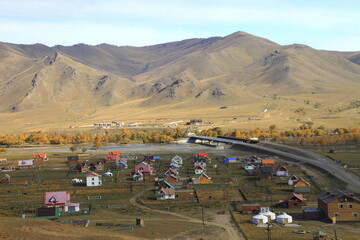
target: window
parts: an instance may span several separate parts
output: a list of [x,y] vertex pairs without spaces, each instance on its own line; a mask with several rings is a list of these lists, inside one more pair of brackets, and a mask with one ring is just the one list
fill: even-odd
[[352,204],[348,204],[347,206],[350,210],[351,208],[352,210],[353,206]]
[[96,179],[92,178],[92,182],[93,181]]
[[334,217],[339,218],[340,218],[340,213],[334,213]]
[[355,218],[359,217],[358,216],[358,213],[352,213],[352,217]]
[[95,182],[92,182],[92,185],[95,185]]
[[338,204],[338,208],[341,209],[343,208],[343,204]]

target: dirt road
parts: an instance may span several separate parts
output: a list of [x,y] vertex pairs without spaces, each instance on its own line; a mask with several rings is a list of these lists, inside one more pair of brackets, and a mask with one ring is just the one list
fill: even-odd
[[[189,217],[178,213],[165,211],[161,210],[152,209],[142,205],[136,202],[136,199],[143,194],[143,193],[148,190],[143,190],[143,191],[137,194],[130,199],[131,204],[139,208],[146,210],[155,212],[174,216],[179,218],[181,219],[177,219],[177,221],[181,221],[182,220],[188,222],[197,223],[202,224],[202,221],[198,219]],[[211,222],[207,221],[203,222],[207,225],[216,226],[225,229],[228,234],[228,239],[233,240],[242,240],[244,239],[238,231],[232,227],[229,221],[224,222],[224,218],[215,218],[215,220],[220,219],[221,223],[217,221],[215,222]],[[228,222],[228,224],[225,223]]]

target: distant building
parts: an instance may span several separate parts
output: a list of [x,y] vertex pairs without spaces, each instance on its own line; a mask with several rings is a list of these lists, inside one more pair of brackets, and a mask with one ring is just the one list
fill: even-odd
[[18,167],[21,169],[33,168],[33,160],[19,160],[18,163]]
[[46,154],[47,153],[35,153],[34,152],[33,157],[34,162],[37,162],[48,161],[49,159]]

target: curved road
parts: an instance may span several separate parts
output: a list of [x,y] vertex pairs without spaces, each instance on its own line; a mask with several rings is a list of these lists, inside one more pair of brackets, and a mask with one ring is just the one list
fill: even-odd
[[[307,163],[324,170],[328,172],[335,177],[347,184],[345,187],[349,190],[355,193],[360,193],[360,177],[353,174],[344,170],[343,168],[339,168],[338,166],[319,155],[302,149],[283,145],[271,143],[265,143],[260,142],[259,144],[250,144],[235,140],[231,139],[218,138],[214,137],[196,136],[196,138],[202,140],[212,142],[220,142],[229,144],[233,144],[235,148],[236,147],[260,151],[276,155],[285,159]],[[293,154],[297,152],[299,155]]]
[[[201,220],[194,218],[189,217],[178,213],[165,211],[161,210],[152,209],[144,206],[136,202],[136,199],[143,194],[143,193],[148,190],[144,190],[139,193],[133,196],[130,200],[131,204],[139,208],[155,212],[174,216],[181,218],[185,221],[189,222],[202,224],[202,220]],[[229,238],[227,239],[242,240],[245,239],[231,226],[223,224],[212,222],[204,221],[205,224],[219,227],[224,228],[227,232],[229,236]]]

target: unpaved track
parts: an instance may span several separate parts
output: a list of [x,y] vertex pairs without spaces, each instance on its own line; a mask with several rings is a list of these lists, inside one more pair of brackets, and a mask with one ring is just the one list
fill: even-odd
[[[179,218],[181,218],[176,220],[179,221],[183,221],[202,224],[202,221],[198,219],[189,217],[178,213],[165,211],[161,210],[152,209],[142,205],[136,202],[136,199],[143,194],[143,193],[148,190],[143,190],[143,191],[133,196],[130,200],[131,204],[137,207],[142,209],[159,213],[164,214],[171,215]],[[205,221],[204,223],[207,225],[215,226],[220,227],[226,230],[228,234],[229,238],[227,239],[232,240],[243,240],[244,238],[239,234],[237,230],[235,230],[232,226],[220,223],[215,222],[211,222]]]

